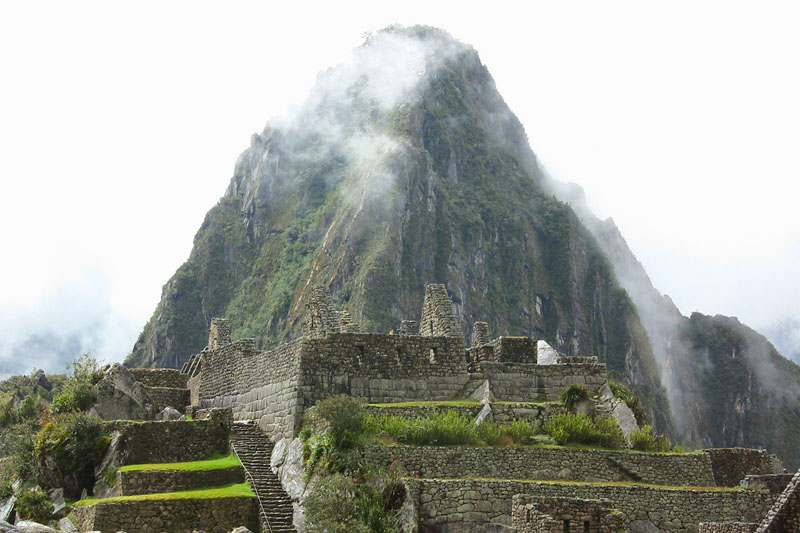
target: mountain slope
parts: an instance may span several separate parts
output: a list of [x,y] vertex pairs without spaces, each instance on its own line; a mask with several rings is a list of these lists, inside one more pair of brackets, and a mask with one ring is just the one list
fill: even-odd
[[240,157],[226,195],[208,215],[196,238],[190,258],[164,287],[162,299],[127,360],[130,365],[177,365],[204,345],[206,327],[213,315],[230,317],[234,337],[253,336],[266,347],[296,336],[307,287],[318,282],[330,286],[335,298],[367,332],[397,329],[401,319],[418,319],[425,282],[445,282],[465,326],[482,319],[489,322],[495,334],[525,334],[545,339],[566,353],[597,354],[614,375],[632,384],[643,398],[651,418],[661,430],[673,433],[669,411],[649,342],[632,301],[617,282],[607,257],[570,207],[542,190],[543,177],[521,125],[504,103],[476,52],[437,29],[388,29],[376,35],[356,52],[355,62],[322,73],[305,107],[289,121],[268,126]]

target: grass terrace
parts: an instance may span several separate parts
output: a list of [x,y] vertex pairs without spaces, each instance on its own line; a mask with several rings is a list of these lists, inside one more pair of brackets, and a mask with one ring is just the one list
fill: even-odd
[[101,499],[89,498],[78,501],[73,505],[78,506],[90,505],[100,503],[120,503],[129,501],[164,500],[195,499],[209,499],[239,497],[256,497],[248,482],[243,483],[233,484],[220,487],[213,487],[183,491],[162,493],[122,496]]
[[128,465],[119,468],[120,471],[207,471],[224,469],[241,466],[239,459],[233,454],[223,456],[215,457],[206,460],[185,462],[140,464]]

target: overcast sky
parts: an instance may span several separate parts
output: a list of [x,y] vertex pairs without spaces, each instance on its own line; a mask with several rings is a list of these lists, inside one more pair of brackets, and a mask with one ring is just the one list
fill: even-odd
[[[507,102],[524,124],[534,150],[554,178],[581,184],[596,214],[613,218],[659,290],[671,296],[683,313],[731,314],[758,328],[800,314],[800,217],[796,207],[800,190],[800,9],[792,2],[586,2],[514,2],[398,2],[387,8],[380,2],[97,2],[4,2],[0,8],[0,248],[0,376],[11,357],[26,368],[48,365],[13,348],[36,331],[79,337],[82,349],[90,348],[109,361],[124,358],[158,301],[162,286],[187,256],[205,213],[224,192],[238,154],[248,145],[250,134],[304,99],[318,72],[345,60],[367,33],[392,23],[436,25],[477,48]],[[55,361],[49,370],[63,370],[63,361]]]

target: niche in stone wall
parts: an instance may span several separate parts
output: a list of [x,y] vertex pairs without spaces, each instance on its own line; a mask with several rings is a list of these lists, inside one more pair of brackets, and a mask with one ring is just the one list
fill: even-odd
[[361,366],[363,362],[363,358],[365,351],[365,347],[362,345],[358,345],[354,348],[356,348],[356,360],[357,366]]
[[401,362],[403,354],[403,347],[399,346],[395,346],[395,360],[396,364],[401,365]]
[[437,353],[436,352],[436,348],[430,348],[429,357],[430,362],[432,363],[436,363],[436,357]]

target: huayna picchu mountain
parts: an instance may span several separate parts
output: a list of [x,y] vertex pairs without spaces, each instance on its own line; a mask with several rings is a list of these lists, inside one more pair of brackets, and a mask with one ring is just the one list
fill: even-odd
[[[368,332],[398,330],[402,319],[417,319],[426,283],[445,283],[468,339],[468,325],[484,320],[496,334],[521,333],[544,339],[565,354],[594,355],[607,364],[611,375],[631,385],[644,402],[651,423],[674,438],[684,431],[688,440],[706,445],[728,445],[729,433],[687,432],[685,419],[675,424],[664,384],[676,395],[675,381],[662,379],[678,366],[700,385],[708,382],[689,361],[705,337],[670,360],[664,353],[665,341],[641,307],[646,301],[664,298],[651,287],[636,295],[627,282],[624,261],[637,263],[618,231],[576,207],[542,171],[519,121],[507,107],[476,51],[439,29],[390,27],[372,36],[354,52],[353,61],[321,73],[306,102],[292,117],[269,124],[240,156],[225,195],[207,215],[194,240],[192,254],[163,288],[162,298],[126,362],[131,366],[179,366],[205,345],[209,323],[216,316],[229,317],[233,338],[255,337],[262,347],[274,346],[298,335],[302,327],[301,316],[311,287],[318,284],[330,287],[334,301]],[[775,434],[754,429],[760,415],[731,405],[713,406],[701,402],[694,406],[712,426],[716,421],[712,409],[726,409],[736,422],[737,444],[764,445],[795,467],[800,460],[798,450],[778,450]],[[785,425],[800,428],[800,414],[786,412]],[[761,379],[759,395],[777,384]],[[677,324],[703,322],[683,318],[675,308]],[[742,365],[756,365],[748,359],[739,359]]]

